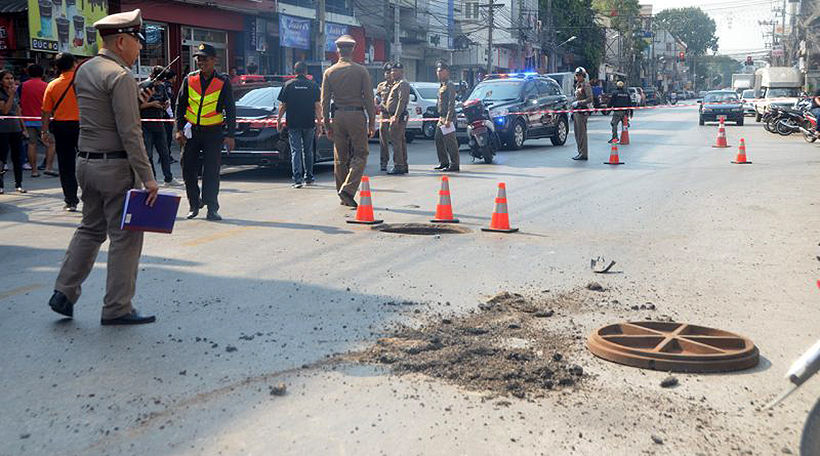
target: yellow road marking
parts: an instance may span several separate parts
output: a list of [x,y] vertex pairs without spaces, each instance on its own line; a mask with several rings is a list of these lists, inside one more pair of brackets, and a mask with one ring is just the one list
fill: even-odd
[[219,232],[206,236],[191,240],[183,244],[185,246],[196,246],[200,245],[217,240],[226,238],[231,236],[237,233],[251,229],[252,227],[239,227]]
[[2,300],[18,294],[24,293],[35,290],[41,288],[45,286],[44,284],[33,284],[29,285],[23,286],[1,293],[0,294],[0,300]]

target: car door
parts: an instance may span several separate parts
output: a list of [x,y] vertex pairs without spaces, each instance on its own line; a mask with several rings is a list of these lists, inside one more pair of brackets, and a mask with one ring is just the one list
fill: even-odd
[[558,118],[565,114],[556,111],[564,111],[568,109],[568,99],[558,84],[553,81],[544,81],[547,91],[547,95],[542,106],[542,110],[545,111],[543,115],[542,120],[545,130],[548,130],[556,124]]
[[550,96],[550,88],[546,81],[542,80],[535,80],[535,84],[538,94],[538,106],[536,114],[533,116],[532,127],[532,136],[542,136],[546,134],[546,132],[548,121],[548,115],[547,111],[551,109]]
[[522,110],[525,114],[525,118],[528,136],[537,136],[541,125],[539,119],[539,93],[535,81],[527,81],[522,90]]

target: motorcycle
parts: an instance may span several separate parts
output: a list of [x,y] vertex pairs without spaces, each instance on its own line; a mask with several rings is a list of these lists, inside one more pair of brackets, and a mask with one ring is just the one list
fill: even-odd
[[474,159],[483,159],[486,164],[492,163],[494,156],[500,145],[500,141],[496,132],[495,127],[490,118],[488,110],[480,99],[474,99],[468,101],[463,104],[463,113],[467,122],[467,131],[469,140],[470,154]]
[[803,112],[792,109],[786,109],[781,111],[780,115],[775,123],[775,131],[782,136],[787,136],[800,130],[798,126],[804,122]]
[[818,128],[818,119],[812,112],[807,110],[808,111],[804,111],[804,123],[799,128],[803,135],[804,141],[811,143],[815,142],[820,136],[820,131]]
[[674,92],[673,91],[670,95],[670,104],[672,105],[676,105],[677,101],[677,94]]

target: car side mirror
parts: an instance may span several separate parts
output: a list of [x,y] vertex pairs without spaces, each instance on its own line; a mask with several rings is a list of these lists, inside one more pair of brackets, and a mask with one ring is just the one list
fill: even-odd
[[413,93],[411,93],[409,99],[411,100],[409,101],[416,102],[417,100],[417,96]]

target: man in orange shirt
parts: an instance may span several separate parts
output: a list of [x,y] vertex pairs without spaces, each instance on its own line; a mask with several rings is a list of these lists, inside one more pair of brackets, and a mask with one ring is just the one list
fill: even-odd
[[42,138],[44,142],[50,141],[49,131],[53,132],[58,160],[59,175],[63,191],[66,211],[75,212],[79,201],[77,194],[78,190],[75,167],[79,134],[79,114],[75,91],[73,84],[76,65],[75,57],[71,53],[64,52],[57,55],[55,62],[58,69],[61,73],[59,77],[49,83],[44,94],[42,105]]

